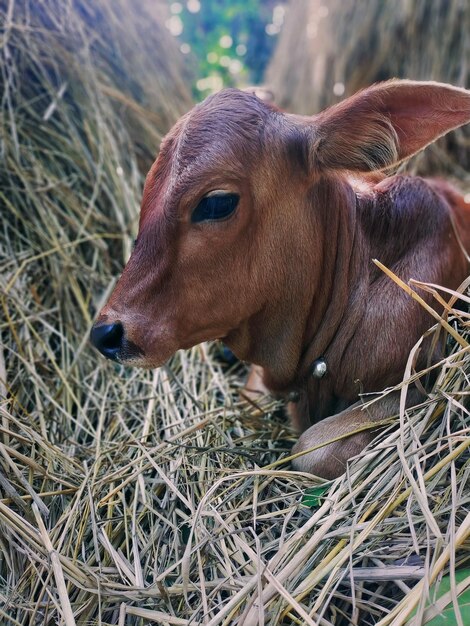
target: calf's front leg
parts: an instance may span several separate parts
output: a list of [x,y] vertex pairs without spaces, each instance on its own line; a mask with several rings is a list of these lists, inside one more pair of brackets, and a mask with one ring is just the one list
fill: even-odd
[[[320,421],[309,428],[302,434],[292,450],[293,454],[304,451],[368,425],[398,414],[400,398],[399,392],[393,392],[365,408],[363,403],[358,402],[341,412]],[[357,455],[374,439],[378,431],[372,428],[339,440],[307,453],[292,461],[295,470],[311,473],[326,479],[334,479],[341,475],[346,469],[347,460]],[[409,391],[406,405],[411,406],[419,401],[420,394],[416,391]]]

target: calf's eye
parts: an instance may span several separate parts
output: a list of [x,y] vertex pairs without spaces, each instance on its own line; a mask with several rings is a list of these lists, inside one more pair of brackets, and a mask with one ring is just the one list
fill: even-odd
[[202,199],[192,212],[191,219],[191,223],[198,223],[206,221],[211,221],[222,220],[230,216],[235,210],[239,201],[239,197],[237,194],[224,192],[214,192],[202,198]]

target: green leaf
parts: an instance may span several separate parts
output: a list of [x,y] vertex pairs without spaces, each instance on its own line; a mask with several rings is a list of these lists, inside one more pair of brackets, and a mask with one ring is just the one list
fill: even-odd
[[301,502],[302,505],[313,508],[318,508],[321,504],[323,499],[322,497],[329,488],[331,483],[326,483],[321,485],[307,489],[304,493]]
[[[428,626],[457,626],[458,623],[451,598],[449,602],[441,613],[430,620],[422,623]],[[461,617],[464,625],[470,624],[470,586],[459,595],[457,599]],[[450,575],[446,575],[442,579],[439,585],[435,601],[439,600],[443,595],[449,592],[451,588]],[[455,575],[456,584],[470,578],[470,568],[456,570]],[[430,597],[434,598],[434,585],[430,590]],[[409,623],[416,611],[414,611],[411,618],[407,623]],[[428,607],[433,605],[428,603],[427,606]]]

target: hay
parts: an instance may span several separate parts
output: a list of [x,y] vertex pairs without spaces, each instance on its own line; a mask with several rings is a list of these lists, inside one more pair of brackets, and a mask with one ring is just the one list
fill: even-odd
[[[394,77],[418,80],[435,80],[470,88],[470,3],[459,0],[413,0],[386,0],[379,2],[375,0],[296,0],[290,4],[276,50],[267,72],[266,83],[275,95],[277,105],[297,113],[313,114],[371,84]],[[437,142],[408,164],[407,169],[420,174],[448,173],[470,185],[470,131],[468,127],[458,130]]]
[[[384,433],[374,447],[349,466],[349,473],[313,498],[312,507],[302,506],[302,493],[314,483],[311,477],[289,471],[286,453],[290,444],[281,418],[269,414],[256,418],[234,401],[239,372],[222,372],[214,355],[199,347],[174,359],[171,370],[157,370],[146,382],[138,371],[119,378],[109,371],[102,387],[87,386],[91,404],[98,407],[95,421],[84,424],[67,439],[53,443],[27,414],[3,409],[2,464],[16,470],[7,478],[10,491],[0,502],[4,586],[2,616],[6,624],[54,623],[69,610],[77,623],[136,624],[401,624],[414,607],[423,613],[430,583],[449,568],[467,566],[470,556],[469,419],[467,405],[470,352],[456,343],[442,365],[435,391],[422,408],[401,414],[401,429]],[[470,340],[468,333],[460,335],[461,341]]]
[[[3,319],[2,334],[8,378],[3,382],[14,391],[18,402],[42,421],[42,433],[54,431],[56,421],[39,417],[56,407],[56,411],[74,414],[74,421],[83,422],[87,411],[86,385],[91,374],[99,379],[103,371],[96,368],[96,359],[86,347],[87,333],[102,296],[127,259],[136,226],[143,176],[157,151],[160,138],[191,102],[183,82],[181,60],[166,29],[146,11],[147,2],[134,9],[126,2],[59,2],[52,0],[40,3],[12,0],[0,3],[5,28],[1,42],[2,114],[0,197],[2,208],[2,228],[0,240]],[[58,432],[64,436],[59,419]]]
[[[1,295],[0,414],[0,622],[6,626],[64,624],[164,625],[225,624],[398,624],[416,606],[419,619],[425,608],[428,584],[450,567],[466,565],[469,557],[469,419],[467,405],[470,356],[460,343],[469,341],[467,314],[450,312],[448,319],[460,339],[451,341],[432,396],[421,408],[401,413],[401,429],[384,432],[376,445],[351,464],[347,475],[309,495],[310,507],[302,504],[303,493],[319,481],[290,470],[288,455],[293,439],[276,402],[266,399],[263,411],[240,402],[238,391],[244,368],[221,363],[216,347],[201,346],[175,356],[170,366],[150,373],[131,370],[105,362],[88,346],[87,335],[94,315],[128,253],[142,180],[137,159],[145,161],[166,122],[147,133],[154,118],[146,110],[176,113],[188,103],[168,70],[157,78],[166,89],[144,97],[148,75],[135,60],[125,74],[116,74],[115,56],[127,46],[143,62],[142,34],[131,42],[126,38],[150,24],[120,5],[121,22],[111,19],[111,4],[94,2],[105,17],[100,22],[77,9],[82,4],[42,2],[40,18],[24,1],[0,5],[8,16],[0,60],[3,81],[2,134],[0,265]],[[105,22],[113,37],[102,40],[93,31]],[[104,58],[92,46],[98,41],[114,52]],[[165,55],[169,54],[171,42],[154,42]],[[134,116],[130,138],[123,115]],[[44,30],[42,20],[54,20],[57,28]]]

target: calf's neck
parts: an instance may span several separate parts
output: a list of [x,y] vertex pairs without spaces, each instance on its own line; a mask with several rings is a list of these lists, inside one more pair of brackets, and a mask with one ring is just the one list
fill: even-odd
[[[300,452],[398,412],[398,395],[393,392],[363,411],[358,394],[378,391],[401,381],[410,350],[433,319],[372,263],[375,257],[405,281],[415,279],[456,289],[470,272],[465,250],[470,250],[470,205],[445,182],[406,176],[384,176],[381,172],[400,163],[448,131],[470,121],[470,92],[444,84],[394,80],[372,86],[315,116],[305,117],[283,113],[249,93],[228,89],[209,97],[180,119],[165,139],[145,182],[137,241],[131,256],[107,304],[100,313],[90,338],[103,355],[129,365],[150,368],[161,366],[175,351],[209,340],[222,339],[239,358],[257,365],[267,389],[297,401],[289,403],[289,412],[301,436],[293,451]],[[367,430],[299,456],[294,467],[331,479],[344,471],[347,460],[371,441],[373,432]],[[416,367],[440,357],[439,347],[424,343]]]

